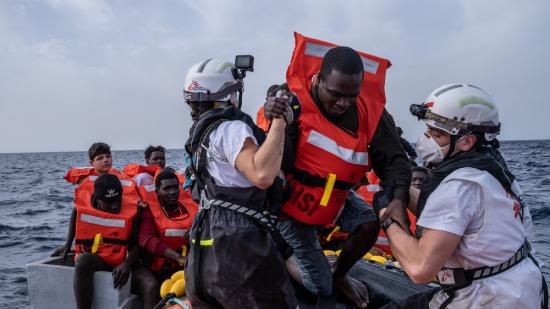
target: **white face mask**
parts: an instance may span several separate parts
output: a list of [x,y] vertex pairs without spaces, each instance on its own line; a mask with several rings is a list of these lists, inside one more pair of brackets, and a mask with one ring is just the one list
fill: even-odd
[[416,144],[415,149],[418,155],[419,159],[425,162],[425,164],[429,163],[433,163],[433,164],[442,162],[444,160],[445,156],[444,150],[450,146],[448,145],[441,147],[428,133],[424,133],[419,139]]

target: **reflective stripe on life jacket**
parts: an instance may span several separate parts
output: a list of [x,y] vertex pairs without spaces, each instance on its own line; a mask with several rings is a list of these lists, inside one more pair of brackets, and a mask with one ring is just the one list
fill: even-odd
[[[66,181],[72,184],[78,184],[88,176],[99,176],[99,174],[95,168],[91,167],[74,167],[69,170],[64,177]],[[109,174],[115,175],[120,179],[130,180],[130,178],[117,170],[113,168],[109,169]]]
[[92,197],[94,189],[94,182],[97,176],[88,176],[75,191],[75,207],[77,211],[75,250],[77,255],[84,252],[95,253],[106,263],[112,267],[120,265],[126,258],[128,247],[128,243],[132,234],[133,220],[137,213],[138,194],[134,182],[127,180],[121,180],[123,191],[121,210],[118,214],[109,213],[96,209],[92,206]]
[[[298,97],[301,107],[301,114],[297,120],[299,131],[296,153],[295,168],[312,176],[307,178],[319,178],[320,181],[303,182],[304,177],[297,178],[290,174],[286,174],[291,189],[290,197],[283,206],[283,211],[299,221],[316,225],[333,223],[341,209],[352,185],[358,182],[370,168],[371,163],[368,154],[368,146],[374,134],[386,102],[384,90],[385,73],[390,64],[388,60],[359,52],[364,64],[364,77],[357,103],[358,115],[358,131],[353,135],[330,122],[319,109],[310,94],[312,76],[318,73],[325,53],[337,45],[306,37],[295,32],[296,46],[287,73],[288,88]],[[335,184],[350,184],[343,187]]]
[[125,166],[122,171],[124,174],[130,177],[133,177],[139,174],[143,173],[147,173],[154,177],[159,170],[160,172],[160,167],[156,165],[143,165],[132,163]]
[[[157,235],[161,242],[165,244],[172,249],[185,255],[187,254],[189,241],[187,236],[187,232],[191,227],[194,218],[198,210],[198,205],[192,199],[190,194],[186,191],[180,188],[180,193],[178,198],[178,202],[185,212],[182,211],[182,214],[173,218],[167,217],[158,200],[154,185],[139,187],[140,194],[149,207],[154,218]],[[179,267],[179,265],[170,259],[166,259],[165,257],[155,256],[150,267],[154,271],[159,271],[166,262],[171,263],[171,269]]]

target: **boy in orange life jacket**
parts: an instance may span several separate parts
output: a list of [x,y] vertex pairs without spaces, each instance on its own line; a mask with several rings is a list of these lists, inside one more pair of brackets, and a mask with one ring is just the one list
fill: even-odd
[[[79,185],[84,179],[90,175],[99,175],[107,173],[121,174],[117,171],[112,169],[112,158],[110,146],[101,142],[96,142],[90,146],[88,153],[90,161],[90,164],[93,168],[93,170],[87,168],[85,169],[78,169],[74,168],[69,171],[65,177],[66,180]],[[76,209],[73,208],[70,219],[69,224],[67,240],[65,245],[58,248],[52,253],[51,257],[62,255],[64,262],[70,250],[75,233],[76,213]]]
[[150,185],[154,184],[154,177],[155,173],[164,168],[166,163],[166,159],[165,155],[166,151],[163,146],[153,146],[151,145],[146,148],[144,152],[145,160],[147,165],[145,166],[137,164],[129,164],[122,170],[125,174],[133,178],[137,186],[141,186]]
[[144,186],[139,188],[141,196],[148,207],[144,208],[140,214],[139,245],[153,255],[150,267],[156,278],[157,285],[169,277],[176,271],[183,268],[185,262],[189,244],[188,233],[198,208],[197,204],[193,202],[189,193],[181,189],[179,179],[174,170],[170,168],[165,168],[155,178],[155,185]]
[[[349,192],[371,165],[386,185],[394,187],[394,198],[391,202],[391,212],[402,221],[410,183],[410,165],[397,136],[395,125],[384,108],[385,96],[383,89],[385,70],[390,63],[386,60],[363,53],[359,54],[351,48],[339,47],[296,34],[296,47],[287,74],[288,89],[294,93],[299,101],[301,112],[287,130],[283,166],[290,188],[290,196],[283,205],[283,215],[278,225],[282,235],[293,248],[295,255],[290,259],[296,262],[289,270],[292,276],[312,293],[320,295],[331,295],[333,284],[355,302],[358,307],[365,308],[368,302],[368,291],[364,284],[347,275],[349,270],[373,245],[377,237],[379,224],[375,217],[372,221],[372,210],[364,203],[351,202],[344,206],[347,196],[357,197]],[[315,236],[316,225],[335,222],[352,235],[347,240],[338,259],[331,268]],[[289,104],[280,98],[270,97],[264,105],[265,114],[268,119]],[[365,69],[365,63],[376,63],[377,70]],[[297,132],[293,139],[292,132]]]
[[77,309],[91,308],[93,292],[93,276],[96,271],[112,271],[114,288],[120,288],[127,282],[131,268],[137,260],[140,248],[135,244],[132,248],[133,223],[136,217],[137,211],[138,194],[133,183],[129,181],[124,181],[124,188],[117,176],[110,174],[103,174],[94,180],[95,176],[88,177],[77,189],[75,193],[75,207],[77,211],[75,249],[74,290]]

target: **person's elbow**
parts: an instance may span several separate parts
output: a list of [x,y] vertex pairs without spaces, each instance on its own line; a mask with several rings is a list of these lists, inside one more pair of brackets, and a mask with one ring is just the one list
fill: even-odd
[[420,264],[412,267],[407,271],[407,274],[411,280],[412,281],[417,284],[426,284],[432,281],[432,280],[435,276],[438,273],[433,271],[426,265]]
[[253,182],[254,185],[260,189],[265,190],[269,188],[273,183],[276,176],[269,174],[271,173],[263,172],[259,172],[256,176]]

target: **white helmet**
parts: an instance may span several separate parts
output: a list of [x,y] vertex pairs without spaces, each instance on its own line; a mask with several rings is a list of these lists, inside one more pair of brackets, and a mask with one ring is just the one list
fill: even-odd
[[194,65],[189,69],[185,79],[184,93],[184,97],[187,102],[200,102],[231,101],[234,105],[237,101],[236,92],[242,89],[243,85],[241,80],[239,80],[233,63],[217,59],[207,59]]
[[452,135],[463,135],[471,133],[481,133],[486,141],[492,141],[500,132],[500,124],[498,114],[498,109],[489,94],[482,89],[476,86],[468,84],[449,84],[438,88],[431,93],[422,105],[411,105],[411,113],[421,119],[425,121],[427,125],[444,131]]

